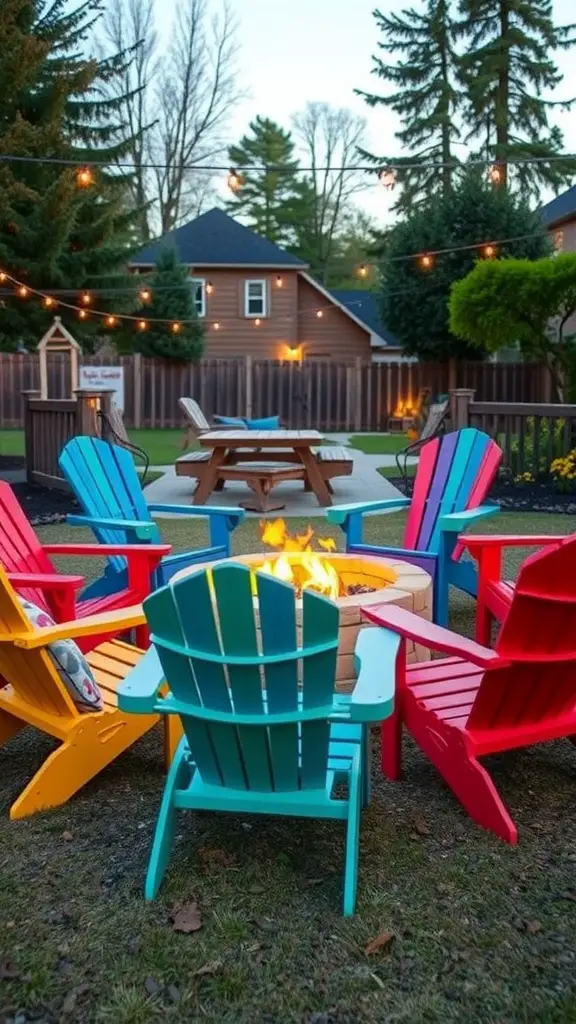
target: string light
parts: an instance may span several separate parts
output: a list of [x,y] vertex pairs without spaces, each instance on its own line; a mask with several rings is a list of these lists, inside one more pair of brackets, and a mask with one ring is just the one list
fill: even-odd
[[230,168],[227,180],[228,188],[234,193],[238,193],[244,184],[244,176],[238,172],[235,168]]
[[259,327],[261,324],[261,320],[260,318],[256,318],[254,321],[254,323],[255,327]]
[[91,296],[89,292],[83,292],[80,298],[81,303],[85,306],[89,306],[90,305],[92,300]]
[[282,288],[283,286],[283,278],[279,274],[276,279],[276,284],[278,288]]
[[316,315],[318,319],[320,319],[322,318],[324,314],[322,310],[317,310]]
[[215,322],[213,325],[213,329],[217,332],[220,328],[220,324],[219,322]]
[[365,279],[368,273],[368,270],[365,264],[361,264],[361,265],[358,270],[358,276]]
[[423,254],[420,258],[420,264],[423,269],[428,270],[432,268],[434,261],[431,255],[427,254]]
[[46,308],[52,308],[56,306],[56,303],[54,299],[50,296],[45,296],[43,300],[43,303]]
[[110,327],[114,327],[116,325],[117,321],[116,317],[112,315],[108,315],[105,320],[105,322],[106,326]]
[[20,285],[17,290],[17,293],[20,298],[27,298],[29,295],[29,289],[24,285]]
[[502,180],[502,168],[497,164],[493,164],[488,171],[488,177],[490,181],[494,184],[500,184]]
[[147,303],[151,298],[151,292],[148,287],[144,287],[139,294],[140,299],[143,303]]
[[181,324],[179,322],[175,322],[171,324],[171,332],[175,334],[180,332],[181,328]]
[[490,243],[482,248],[481,252],[484,257],[489,259],[495,257],[497,254],[497,248]]
[[392,167],[387,167],[380,170],[378,175],[380,182],[385,189],[391,191],[395,188],[397,181],[397,171]]
[[8,276],[4,271],[0,271],[0,283],[4,283],[7,279],[7,275]]
[[145,331],[148,329],[148,325],[146,321],[144,320],[139,320],[137,326],[139,331]]
[[206,285],[206,292],[209,296],[213,293],[214,287],[212,283],[213,282],[208,281]]
[[76,175],[76,182],[79,188],[90,188],[94,183],[94,175],[89,167],[78,168]]
[[78,312],[79,319],[83,320],[87,318],[88,314],[86,310],[81,308]]

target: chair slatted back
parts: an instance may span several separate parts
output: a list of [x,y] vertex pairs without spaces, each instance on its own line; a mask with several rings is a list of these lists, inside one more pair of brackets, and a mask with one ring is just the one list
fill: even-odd
[[[79,713],[67,692],[48,654],[42,648],[25,650],[8,641],[1,641],[0,646],[0,676],[10,685],[21,700],[31,708],[50,716],[77,718]],[[17,633],[33,632],[35,628],[30,622],[11,585],[3,568],[0,567],[0,634],[5,636]]]
[[[324,787],[328,776],[329,712],[333,705],[339,622],[338,606],[319,595],[306,591],[302,601],[302,626],[298,626],[294,588],[263,574],[253,575],[247,566],[229,564],[197,572],[156,592],[144,604],[149,626],[173,697],[177,702],[185,732],[204,783],[247,791],[286,792]],[[316,720],[298,721],[299,713],[318,709]],[[284,715],[286,721],[271,723],[269,715]],[[250,723],[236,721],[236,716],[252,716]],[[256,579],[257,597],[252,591]]]
[[486,434],[473,428],[464,428],[428,442],[423,447],[420,455],[411,505],[404,536],[404,548],[434,553],[438,552],[440,540],[439,519],[444,515],[478,507],[487,494],[502,457],[502,452],[496,443]]
[[449,399],[444,401],[432,403],[429,407],[428,415],[422,427],[418,440],[421,442],[431,439],[436,435],[448,414],[449,406]]
[[[43,548],[36,534],[8,483],[0,481],[0,563],[8,573],[54,574],[56,570]],[[33,587],[18,591],[21,595],[41,608],[49,612],[49,606],[42,591]]]
[[194,433],[198,436],[205,432],[211,430],[210,425],[199,405],[194,399],[187,397],[182,397],[177,401]]
[[576,533],[551,547],[547,547],[526,559],[520,571],[511,606],[496,645],[498,653],[511,662],[511,666],[486,672],[477,695],[469,721],[469,728],[484,729],[536,724],[568,713],[576,707],[576,546]]
[[[150,522],[151,518],[143,493],[141,484],[132,455],[125,449],[96,437],[80,436],[69,441],[63,449],[59,458],[60,468],[73,490],[86,515],[120,520]],[[127,535],[117,530],[94,528],[94,532],[101,543],[116,544],[128,543]],[[125,567],[125,559],[121,556],[112,556],[109,560],[117,571]],[[154,543],[160,542],[160,532],[153,539]]]

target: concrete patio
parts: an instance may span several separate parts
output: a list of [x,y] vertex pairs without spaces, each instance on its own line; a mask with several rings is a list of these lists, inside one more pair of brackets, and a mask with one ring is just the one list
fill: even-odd
[[[358,449],[350,448],[353,459],[353,470],[350,476],[336,479],[332,481],[334,491],[333,504],[343,504],[383,500],[402,496],[400,491],[388,480],[378,472],[378,468],[395,464],[394,455],[368,455]],[[186,505],[192,503],[195,480],[177,477],[173,466],[152,467],[165,474],[146,488],[146,498],[149,503],[175,504]],[[273,499],[286,504],[286,508],[280,513],[285,516],[319,517],[324,515],[325,509],[318,505],[315,494],[304,491],[301,481],[281,483],[273,492]],[[223,491],[213,492],[207,504],[222,506],[236,506],[252,494],[244,483],[227,482]],[[350,436],[346,434],[327,435],[327,439],[346,446]],[[267,516],[276,516],[279,512],[269,512]],[[247,514],[261,516],[261,512]]]

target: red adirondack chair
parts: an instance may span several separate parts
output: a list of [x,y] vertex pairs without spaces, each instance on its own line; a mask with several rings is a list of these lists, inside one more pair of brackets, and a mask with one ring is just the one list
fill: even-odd
[[[20,595],[48,612],[57,623],[83,618],[104,612],[139,604],[149,595],[151,576],[163,557],[171,551],[170,545],[146,545],[57,544],[43,545],[27,519],[9,484],[0,481],[0,562],[8,573],[10,582]],[[81,575],[66,575],[59,572],[51,560],[50,555],[93,556],[103,558],[116,554],[124,555],[128,562],[128,583],[124,589],[106,596],[87,600],[77,596],[85,581]],[[78,644],[86,652],[101,643],[101,636],[82,637]],[[137,638],[139,646],[146,646],[147,631],[145,626],[139,628]]]
[[461,547],[467,548],[478,563],[478,588],[476,612],[476,638],[479,643],[486,645],[490,644],[493,619],[502,624],[511,606],[515,584],[511,581],[502,579],[502,559],[503,549],[509,547],[526,547],[535,546],[555,550],[560,542],[565,539],[562,535],[550,536],[477,536],[460,538]]
[[481,756],[560,738],[576,740],[576,534],[529,557],[523,564],[500,635],[493,650],[423,620],[401,608],[388,605],[363,610],[368,620],[449,656],[443,659],[407,667],[402,651],[398,656],[395,711],[382,727],[382,769],[391,780],[399,778],[401,765],[401,731],[403,723],[452,789],[472,818],[510,843],[517,843],[517,829],[488,773],[478,760]]

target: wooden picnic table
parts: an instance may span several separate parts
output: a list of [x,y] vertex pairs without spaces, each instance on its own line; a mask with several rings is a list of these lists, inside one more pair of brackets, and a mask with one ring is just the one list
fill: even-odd
[[332,504],[330,489],[324,479],[312,448],[322,444],[323,436],[316,430],[274,430],[270,431],[231,430],[227,431],[208,431],[198,438],[201,447],[212,449],[212,453],[199,481],[193,500],[195,505],[205,503],[218,484],[220,468],[246,462],[256,463],[261,462],[291,463],[303,467],[307,486],[314,492],[320,505],[327,506]]

